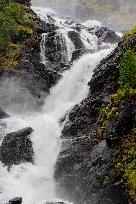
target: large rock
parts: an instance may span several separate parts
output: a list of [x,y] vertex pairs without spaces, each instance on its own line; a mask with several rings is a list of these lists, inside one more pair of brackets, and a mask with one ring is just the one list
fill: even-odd
[[21,197],[17,197],[9,201],[9,204],[22,204],[22,198]]
[[98,37],[100,42],[110,43],[115,44],[113,43],[118,43],[120,40],[121,39],[120,36],[118,36],[115,32],[111,30],[106,27],[100,27],[102,28],[97,29],[95,33],[97,37]]
[[66,63],[67,59],[66,44],[64,40],[66,40],[62,37],[64,36],[61,36],[57,30],[53,30],[53,31],[48,33],[46,37],[45,44],[46,49],[45,50],[45,55],[47,59],[48,60],[53,63],[62,63],[60,62]]
[[0,119],[6,118],[10,116],[0,107]]
[[29,127],[16,132],[11,133],[6,135],[2,142],[0,149],[0,160],[4,165],[9,167],[13,165],[17,165],[23,162],[29,162],[33,163],[33,158],[34,154],[32,144],[30,137],[33,131],[33,129]]
[[72,41],[75,46],[76,51],[77,50],[84,49],[84,46],[80,36],[80,33],[75,31],[69,31],[68,34],[68,36]]

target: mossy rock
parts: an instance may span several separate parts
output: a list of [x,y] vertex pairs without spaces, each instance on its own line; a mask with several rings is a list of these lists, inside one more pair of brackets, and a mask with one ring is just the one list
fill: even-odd
[[118,161],[115,167],[116,175],[120,178],[122,183],[126,188],[131,202],[134,203],[136,202],[136,129],[133,129],[127,136],[127,138],[123,139],[122,138],[121,144],[121,148],[120,146],[121,151],[120,152],[120,156],[118,157]]

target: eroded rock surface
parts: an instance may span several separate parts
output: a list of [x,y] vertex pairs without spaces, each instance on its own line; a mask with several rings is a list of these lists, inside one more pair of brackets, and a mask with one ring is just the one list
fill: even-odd
[[33,131],[33,129],[29,127],[16,132],[11,133],[6,135],[3,140],[0,149],[0,161],[6,166],[10,167],[13,165],[17,165],[23,162],[28,162],[33,163],[33,158],[34,154],[32,144],[30,137]]

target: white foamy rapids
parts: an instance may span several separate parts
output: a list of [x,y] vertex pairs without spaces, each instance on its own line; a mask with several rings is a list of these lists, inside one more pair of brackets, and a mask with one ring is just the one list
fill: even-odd
[[46,21],[48,22],[48,18],[47,15],[55,15],[56,13],[53,9],[49,8],[36,7],[32,6],[31,5],[32,10],[39,16],[41,20]]
[[59,33],[60,32],[61,33],[66,45],[67,50],[66,48],[67,54],[66,52],[67,57],[67,61],[70,62],[72,57],[72,53],[74,52],[75,48],[75,47],[70,38],[69,38],[67,33],[69,30],[64,29],[60,29]]
[[98,37],[97,39],[96,35],[93,35],[89,33],[86,29],[82,29],[80,33],[81,39],[86,49],[89,50],[96,51],[98,47],[98,42],[97,44],[98,41]]
[[42,36],[42,38],[40,46],[41,51],[40,56],[41,64],[42,62],[45,66],[47,62],[45,54],[45,46],[46,38],[47,34],[45,33],[43,33]]
[[102,26],[102,25],[99,21],[95,20],[90,20],[90,19],[81,24],[88,28],[97,28]]
[[61,129],[59,121],[64,114],[76,104],[78,103],[86,97],[88,93],[88,88],[87,84],[92,74],[95,67],[100,61],[103,58],[109,53],[111,52],[111,49],[100,51],[94,54],[87,54],[82,57],[76,62],[74,64],[71,69],[65,72],[62,78],[56,86],[51,90],[51,94],[46,99],[42,113],[37,114],[27,117],[19,116],[15,116],[10,118],[6,120],[8,127],[8,132],[15,131],[22,128],[30,126],[34,129],[31,139],[32,139],[35,156],[35,164],[22,164],[18,166],[13,167],[9,173],[7,169],[0,164],[0,188],[1,192],[0,199],[0,203],[5,203],[10,199],[14,197],[19,196],[23,197],[23,204],[43,204],[50,200],[58,198],[55,192],[55,182],[53,177],[54,171],[54,166],[56,162],[57,156],[59,152],[59,137],[61,134]]

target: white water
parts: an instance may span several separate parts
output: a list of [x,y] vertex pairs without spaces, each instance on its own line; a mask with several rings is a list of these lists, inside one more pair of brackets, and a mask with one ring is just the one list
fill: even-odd
[[[69,70],[64,73],[62,78],[55,87],[53,87],[50,94],[47,98],[43,107],[42,112],[34,114],[30,116],[14,116],[6,120],[8,128],[8,132],[16,131],[22,128],[30,126],[34,129],[31,139],[32,139],[35,156],[35,164],[27,164],[25,163],[18,166],[13,167],[9,173],[7,169],[0,164],[0,191],[2,192],[0,195],[0,203],[5,203],[10,199],[18,196],[23,197],[23,204],[43,204],[47,201],[57,199],[57,196],[55,192],[55,182],[53,177],[54,171],[54,166],[56,162],[57,156],[59,152],[59,145],[60,141],[59,138],[61,134],[61,127],[59,121],[65,114],[69,110],[76,104],[83,100],[87,96],[88,92],[88,88],[87,84],[93,74],[93,70],[100,61],[102,59],[108,54],[110,53],[112,49],[107,49],[100,51],[93,54],[87,54],[83,56],[77,61],[73,65],[70,70]],[[47,59],[42,58],[43,61]],[[42,48],[44,49],[44,45]]]
[[41,52],[40,56],[41,62],[42,63],[45,65],[47,63],[45,55],[45,46],[46,38],[47,34],[45,33],[43,33],[42,35],[41,46],[40,44]]

